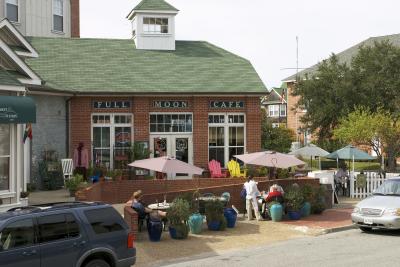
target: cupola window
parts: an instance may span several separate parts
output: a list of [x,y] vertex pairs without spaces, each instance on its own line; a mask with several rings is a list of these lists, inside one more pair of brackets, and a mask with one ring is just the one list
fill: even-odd
[[143,32],[145,33],[158,34],[156,33],[163,34],[167,34],[168,32],[168,18],[160,18],[144,17],[143,20]]

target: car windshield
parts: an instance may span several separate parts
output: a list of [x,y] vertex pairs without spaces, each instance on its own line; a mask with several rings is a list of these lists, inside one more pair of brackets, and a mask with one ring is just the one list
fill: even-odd
[[379,188],[375,190],[373,194],[376,195],[393,195],[400,196],[400,180],[386,180]]

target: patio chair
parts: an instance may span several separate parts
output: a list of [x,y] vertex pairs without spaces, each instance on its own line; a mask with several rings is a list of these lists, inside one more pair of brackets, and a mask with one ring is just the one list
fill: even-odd
[[241,171],[240,166],[240,164],[236,161],[232,159],[228,163],[228,169],[231,177],[246,177],[246,171]]
[[63,171],[64,185],[65,186],[66,181],[70,179],[72,179],[71,178],[73,174],[73,160],[71,159],[61,159],[62,171]]
[[221,169],[221,163],[213,159],[208,163],[209,171],[210,169],[211,178],[225,178],[226,176],[226,171],[224,174]]
[[222,193],[221,197],[225,199],[226,203],[225,201],[225,207],[227,206],[230,200],[231,195],[230,194],[229,192],[226,192]]

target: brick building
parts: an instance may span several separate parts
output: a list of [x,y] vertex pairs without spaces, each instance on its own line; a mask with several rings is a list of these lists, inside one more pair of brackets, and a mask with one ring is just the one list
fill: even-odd
[[[31,91],[45,91],[66,97],[67,137],[66,141],[70,156],[81,141],[89,151],[89,162],[94,165],[103,165],[110,169],[125,167],[128,151],[134,142],[147,146],[152,152],[151,156],[169,155],[205,168],[209,160],[216,159],[224,166],[233,155],[261,150],[261,124],[260,97],[265,94],[266,88],[249,61],[209,43],[200,41],[175,41],[175,20],[178,10],[162,0],[144,0],[129,13],[128,18],[132,23],[132,39],[122,40],[103,39],[53,38],[29,37],[29,41],[38,52],[40,57],[27,60],[27,64],[45,81],[39,86],[30,88]],[[51,106],[51,100],[46,105]]]

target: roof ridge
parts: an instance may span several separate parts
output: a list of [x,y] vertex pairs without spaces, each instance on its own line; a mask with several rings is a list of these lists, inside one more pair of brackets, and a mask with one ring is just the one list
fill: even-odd
[[133,8],[133,11],[138,10],[160,10],[164,11],[169,10],[173,11],[177,11],[179,10],[164,0],[142,0],[140,3]]

